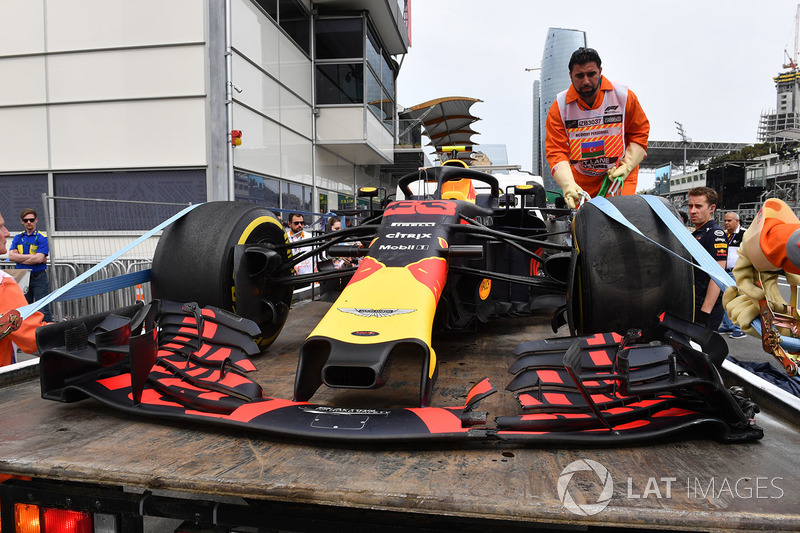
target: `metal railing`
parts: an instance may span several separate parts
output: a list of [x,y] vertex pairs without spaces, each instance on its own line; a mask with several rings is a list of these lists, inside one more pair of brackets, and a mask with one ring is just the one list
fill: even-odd
[[[104,312],[133,304],[137,301],[150,301],[152,295],[149,282],[132,287],[128,287],[107,292],[102,294],[64,301],[57,301],[50,304],[51,312],[55,320],[62,320]],[[49,263],[49,277],[51,290],[64,286],[79,275],[94,267],[99,261],[83,260],[54,260]],[[93,281],[110,278],[132,272],[143,270],[151,267],[152,260],[126,259],[111,262],[99,272],[92,276],[86,281]]]
[[[185,203],[147,202],[50,196],[43,195],[43,211],[49,239],[48,275],[51,292],[62,287],[79,275],[98,265],[101,261],[187,206]],[[150,282],[73,300],[53,302],[50,307],[55,321],[104,312],[151,299]],[[157,242],[156,238],[144,242],[104,267],[86,281],[96,281],[150,268]]]

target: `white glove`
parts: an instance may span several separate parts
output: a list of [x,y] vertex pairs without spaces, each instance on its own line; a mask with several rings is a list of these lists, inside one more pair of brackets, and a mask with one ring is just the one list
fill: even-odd
[[561,161],[552,170],[552,175],[554,179],[562,189],[565,200],[568,206],[572,209],[576,209],[586,194],[576,183],[573,176],[571,167],[567,161]]
[[622,178],[624,181],[632,171],[639,165],[646,155],[646,151],[644,147],[635,143],[629,143],[626,147],[624,156],[621,158],[619,166],[609,171],[608,176],[609,179]]

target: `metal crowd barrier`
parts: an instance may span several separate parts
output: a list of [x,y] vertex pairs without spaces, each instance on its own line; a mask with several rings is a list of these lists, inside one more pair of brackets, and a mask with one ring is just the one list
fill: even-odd
[[[138,301],[151,301],[151,295],[150,282],[132,287],[128,287],[93,296],[72,300],[54,302],[50,304],[51,312],[56,321],[103,312],[130,305]],[[98,264],[100,260],[85,259],[77,260],[56,260],[52,261],[48,268],[51,291],[63,286],[79,275]],[[122,259],[111,262],[87,281],[93,281],[111,278],[116,276],[146,269],[151,267],[151,261],[147,260],[135,259],[129,260]]]

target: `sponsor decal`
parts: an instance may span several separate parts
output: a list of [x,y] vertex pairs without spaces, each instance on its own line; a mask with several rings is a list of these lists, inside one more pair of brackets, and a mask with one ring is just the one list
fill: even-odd
[[358,308],[337,308],[339,311],[352,314],[363,317],[375,317],[380,318],[412,313],[416,311],[416,309],[380,309]]
[[487,299],[491,291],[491,279],[483,279],[479,287],[479,297],[483,300]]
[[392,222],[390,225],[393,227],[434,227],[438,224],[435,222]]
[[429,239],[432,237],[432,233],[409,233],[395,232],[393,233],[389,233],[384,237],[391,239],[413,239],[417,240],[422,239]]
[[410,244],[408,245],[379,245],[377,250],[425,250],[429,249],[429,245],[418,245]]
[[417,281],[421,283],[431,290],[437,302],[446,282],[447,270],[447,263],[443,258],[433,257],[429,257],[407,266],[408,269]]
[[379,334],[378,332],[372,331],[353,331],[350,335],[362,337],[367,337],[378,336]]
[[440,237],[438,239],[440,248],[445,249],[446,249],[449,247],[448,242],[444,239]]
[[610,115],[606,116],[603,118],[604,124],[617,124],[622,122],[622,115],[618,114],[616,115]]
[[720,229],[714,231],[714,235],[718,237],[721,237],[725,235],[724,231]]
[[384,215],[422,214],[445,215],[455,215],[457,203],[445,200],[424,200],[420,201],[410,200],[391,202],[386,208]]
[[611,106],[607,106],[604,111],[604,114],[608,113],[608,112],[617,110],[620,107],[617,105],[613,105]]
[[585,159],[585,158],[589,158],[600,157],[605,155],[604,144],[604,140],[593,141],[581,142],[581,157]]
[[323,406],[305,406],[299,408],[306,413],[321,414],[354,415],[366,415],[387,416],[391,414],[391,411],[385,410],[367,409],[347,408]]
[[371,257],[367,257],[363,259],[356,272],[353,276],[348,284],[348,286],[361,281],[384,267],[384,265]]
[[371,317],[383,318],[389,316],[402,315],[406,315],[409,313],[413,313],[417,309],[360,309],[356,307],[337,307],[337,309],[343,313],[347,313],[368,318]]
[[727,248],[727,244],[725,243],[715,243],[714,246],[716,248]]

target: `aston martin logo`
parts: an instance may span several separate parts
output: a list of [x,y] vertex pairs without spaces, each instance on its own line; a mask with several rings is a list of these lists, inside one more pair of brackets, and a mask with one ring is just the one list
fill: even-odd
[[378,309],[356,308],[336,308],[340,311],[363,317],[375,317],[380,318],[393,316],[415,312],[417,309]]

